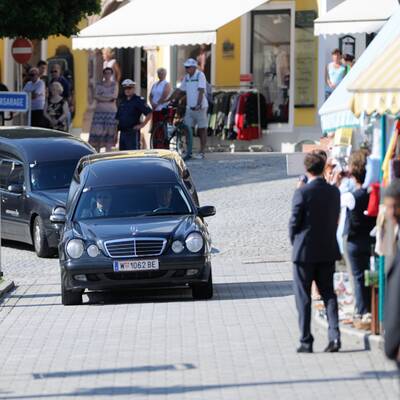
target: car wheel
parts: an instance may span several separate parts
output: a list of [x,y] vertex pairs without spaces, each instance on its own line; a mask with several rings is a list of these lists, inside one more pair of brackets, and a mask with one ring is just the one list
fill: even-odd
[[38,257],[42,257],[43,258],[52,256],[55,252],[55,250],[49,247],[46,235],[42,218],[38,215],[34,220],[32,231],[33,242],[35,251]]
[[210,270],[210,275],[208,281],[206,282],[192,284],[192,295],[194,299],[201,300],[205,300],[209,299],[213,297],[213,291],[212,274]]
[[67,290],[65,287],[64,283],[62,282],[61,286],[61,290],[62,304],[66,306],[71,305],[81,305],[82,303],[82,292],[80,291],[75,291]]

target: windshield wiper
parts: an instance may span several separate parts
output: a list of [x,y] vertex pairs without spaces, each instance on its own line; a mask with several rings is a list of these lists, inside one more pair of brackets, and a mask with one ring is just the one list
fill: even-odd
[[186,215],[189,213],[176,212],[172,211],[160,210],[158,211],[156,210],[151,213],[145,215],[148,216],[155,216],[172,215]]

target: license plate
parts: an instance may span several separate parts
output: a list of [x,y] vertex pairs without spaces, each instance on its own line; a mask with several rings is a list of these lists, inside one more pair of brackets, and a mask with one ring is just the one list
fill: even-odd
[[159,263],[158,259],[152,259],[148,260],[139,260],[119,261],[115,261],[113,262],[113,266],[114,272],[138,271],[158,270],[159,268]]

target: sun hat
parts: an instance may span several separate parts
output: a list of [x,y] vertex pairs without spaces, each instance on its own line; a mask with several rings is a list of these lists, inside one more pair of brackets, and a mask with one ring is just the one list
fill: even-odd
[[135,86],[136,84],[133,80],[129,79],[125,79],[122,83],[123,88],[124,87]]
[[198,64],[196,60],[192,58],[187,59],[184,63],[184,67],[197,67],[198,65]]

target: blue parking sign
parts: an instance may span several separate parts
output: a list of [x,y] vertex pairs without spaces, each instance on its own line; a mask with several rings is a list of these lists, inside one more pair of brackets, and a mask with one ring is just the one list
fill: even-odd
[[28,94],[24,92],[0,92],[0,111],[19,112],[24,112],[28,111],[29,107]]

